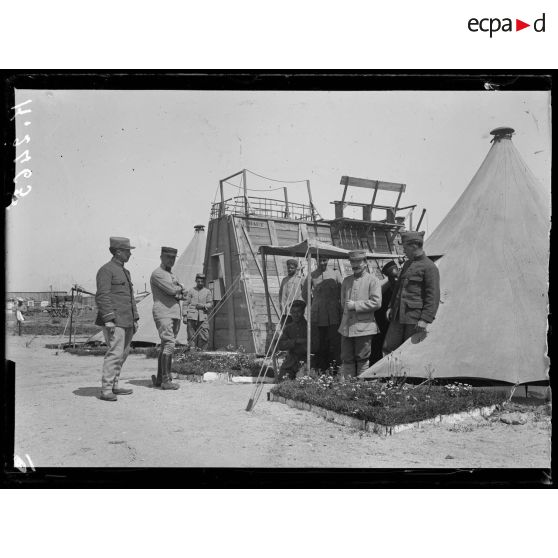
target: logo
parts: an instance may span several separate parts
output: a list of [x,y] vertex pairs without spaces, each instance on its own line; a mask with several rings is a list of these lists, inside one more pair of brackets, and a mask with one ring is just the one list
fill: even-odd
[[490,39],[496,32],[517,32],[531,27],[536,33],[545,32],[545,13],[543,13],[541,17],[537,19],[531,24],[519,19],[515,18],[515,28],[513,22],[513,18],[480,18],[482,19],[472,18],[468,20],[468,29],[472,32],[488,32]]

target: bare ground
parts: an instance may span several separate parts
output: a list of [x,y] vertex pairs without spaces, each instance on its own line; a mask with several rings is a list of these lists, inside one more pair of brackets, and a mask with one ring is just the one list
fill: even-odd
[[398,468],[447,467],[451,468],[504,467],[550,467],[550,418],[545,412],[540,397],[513,406],[528,421],[521,425],[504,424],[497,415],[488,419],[470,419],[455,425],[431,425],[385,437],[354,430],[331,423],[310,413],[267,401],[266,393],[272,386],[267,384],[254,412],[245,412],[253,385],[180,381],[181,390],[166,392],[151,387],[150,377],[156,362],[141,355],[131,355],[121,375],[121,385],[135,389],[131,396],[120,396],[116,404],[99,400],[102,357],[77,356],[44,348],[45,344],[57,342],[55,337],[7,336],[7,358],[16,361],[16,402],[15,453],[22,457],[29,454],[35,467],[159,467],[394,467]]

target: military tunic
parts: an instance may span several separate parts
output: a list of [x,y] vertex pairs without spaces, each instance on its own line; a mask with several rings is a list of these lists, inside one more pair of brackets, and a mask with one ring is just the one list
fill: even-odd
[[390,353],[417,332],[416,325],[419,320],[430,323],[434,320],[440,301],[440,278],[437,266],[423,253],[410,260],[406,261],[401,270],[398,282],[393,292],[390,303],[391,315],[389,327],[386,335],[383,349],[385,353]]
[[304,281],[304,277],[296,273],[292,276],[287,276],[282,279],[279,290],[279,298],[280,312],[283,314],[287,313],[287,308],[296,300],[302,300],[301,287],[301,282]]

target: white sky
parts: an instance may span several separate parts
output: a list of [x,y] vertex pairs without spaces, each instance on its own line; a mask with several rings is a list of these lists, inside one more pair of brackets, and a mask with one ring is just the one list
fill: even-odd
[[[17,136],[30,135],[30,144],[17,148],[20,154],[26,146],[32,159],[17,169],[30,168],[34,173],[29,181],[21,179],[18,185],[31,184],[32,191],[7,212],[7,290],[68,290],[74,282],[94,292],[96,270],[109,259],[108,236],[129,236],[136,248],[128,265],[137,290],[141,291],[159,260],[160,245],[176,246],[181,252],[192,238],[194,224],[207,224],[220,179],[245,168],[272,178],[286,180],[310,179],[315,204],[324,218],[333,218],[332,200],[341,198],[340,176],[346,175],[408,184],[400,205],[418,204],[415,220],[425,206],[427,233],[431,233],[465,189],[490,148],[490,129],[504,125],[517,129],[513,141],[529,167],[550,192],[550,94],[546,92],[269,92],[199,91],[99,91],[17,90],[16,104],[31,99],[31,113],[17,118]],[[306,201],[306,186],[302,184],[289,187],[290,201]],[[281,186],[248,175],[248,186],[259,189]],[[370,192],[355,190],[354,200],[366,199]]]

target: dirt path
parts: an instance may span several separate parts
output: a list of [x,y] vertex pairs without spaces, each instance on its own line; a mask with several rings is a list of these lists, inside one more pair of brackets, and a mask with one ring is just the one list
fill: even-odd
[[244,411],[253,388],[249,385],[179,381],[181,389],[174,392],[164,392],[150,387],[150,377],[156,362],[141,355],[131,355],[123,370],[121,385],[134,388],[133,396],[120,396],[117,403],[99,401],[101,357],[76,356],[44,348],[46,343],[56,342],[58,338],[36,337],[27,348],[25,343],[32,338],[8,336],[6,357],[16,361],[16,405],[15,450],[18,456],[29,454],[35,466],[94,467],[156,467],[160,466],[181,467],[440,467],[461,468],[484,467],[550,467],[550,417],[532,411],[522,415],[529,419],[525,425],[508,425],[496,420],[472,419],[458,425],[434,425],[385,437],[357,431],[330,423],[309,413],[266,401],[266,393],[272,387],[267,385],[254,411],[250,413]]

